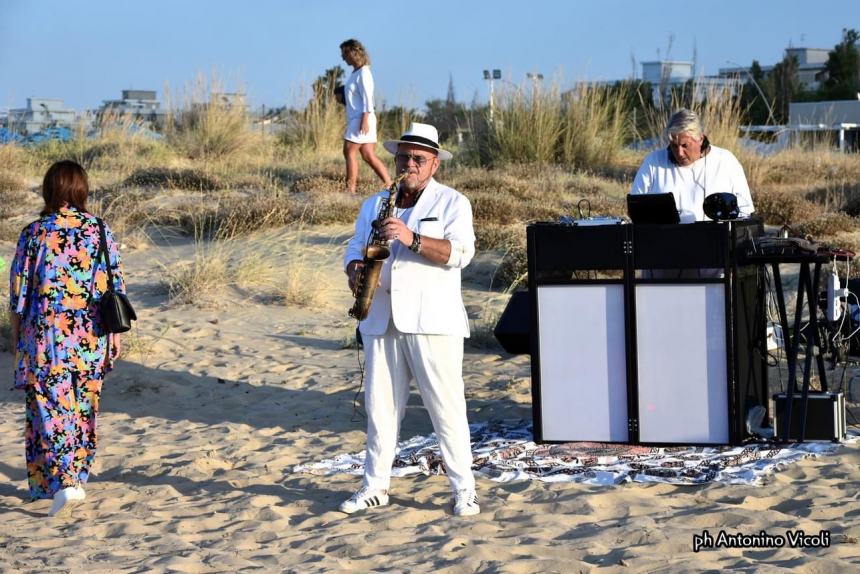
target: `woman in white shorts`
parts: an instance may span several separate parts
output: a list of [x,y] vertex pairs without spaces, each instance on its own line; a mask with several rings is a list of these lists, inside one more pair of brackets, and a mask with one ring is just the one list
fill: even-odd
[[346,163],[347,193],[356,193],[358,174],[358,154],[370,166],[383,182],[386,188],[390,185],[391,181],[386,165],[375,155],[375,146],[377,139],[376,119],[373,100],[374,86],[369,57],[364,47],[358,40],[350,39],[340,44],[342,59],[354,69],[344,85],[344,95],[347,118],[343,151]]

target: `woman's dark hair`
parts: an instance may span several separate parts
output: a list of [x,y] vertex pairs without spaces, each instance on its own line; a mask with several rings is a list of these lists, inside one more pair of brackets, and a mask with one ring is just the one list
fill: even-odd
[[46,215],[57,212],[65,204],[86,212],[86,203],[89,191],[88,178],[86,172],[82,166],[72,160],[63,160],[53,164],[45,174],[42,187],[42,192],[45,203],[41,215]]

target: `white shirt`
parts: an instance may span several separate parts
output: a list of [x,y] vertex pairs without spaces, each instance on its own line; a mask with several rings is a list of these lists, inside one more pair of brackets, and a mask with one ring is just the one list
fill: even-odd
[[365,65],[353,71],[347,80],[344,86],[344,93],[347,118],[354,118],[359,117],[364,113],[374,113],[374,82],[369,66]]
[[685,223],[707,220],[702,207],[705,196],[720,192],[733,193],[737,198],[740,216],[748,216],[755,212],[748,184],[742,167],[733,154],[725,149],[710,145],[710,152],[688,166],[681,166],[673,163],[666,148],[654,151],[647,156],[640,167],[632,185],[631,193],[638,194],[655,193],[670,193],[674,195],[681,222]]

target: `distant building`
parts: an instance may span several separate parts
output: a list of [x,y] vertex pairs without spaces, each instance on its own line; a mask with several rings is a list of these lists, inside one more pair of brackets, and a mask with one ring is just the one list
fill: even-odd
[[860,100],[839,100],[837,101],[802,102],[792,102],[789,106],[789,122],[788,129],[798,134],[806,133],[828,133],[832,134],[834,144],[842,151],[860,151]]
[[789,125],[810,124],[823,124],[830,125],[843,123],[856,124],[860,125],[860,100],[838,100],[834,101],[802,102],[792,102],[789,106]]
[[118,100],[105,100],[97,112],[98,117],[109,115],[128,117],[141,121],[146,122],[155,127],[162,126],[167,115],[166,110],[162,109],[156,95],[156,91],[150,90],[129,90],[122,90],[122,97]]
[[9,109],[7,121],[9,130],[24,135],[28,135],[41,132],[48,128],[58,127],[65,128],[73,128],[77,115],[75,110],[65,108],[63,100],[43,98],[27,98],[27,108]]
[[211,92],[209,102],[196,102],[191,104],[192,110],[201,109],[205,109],[211,106],[223,109],[233,109],[238,108],[247,111],[246,94],[243,92]]
[[210,96],[210,102],[216,102],[228,108],[233,108],[238,107],[243,108],[247,108],[246,95],[244,92],[213,92]]
[[670,61],[662,60],[660,61],[641,62],[642,74],[642,80],[653,85],[660,85],[664,83],[671,85],[681,85],[693,79],[693,62],[683,61]]
[[653,102],[668,101],[672,88],[681,87],[690,82],[695,90],[694,99],[701,101],[714,94],[719,94],[726,90],[731,94],[735,94],[736,82],[729,78],[709,76],[695,76],[695,63],[688,61],[677,61],[662,60],[656,61],[642,62],[642,81],[651,84]]
[[[827,79],[826,64],[829,57],[829,50],[816,48],[796,48],[790,47],[785,50],[785,57],[795,56],[798,62],[798,68],[797,77],[804,90],[817,90],[822,82]],[[752,79],[750,67],[737,66],[729,68],[719,68],[719,76],[727,78],[737,78],[748,83]],[[774,70],[774,65],[760,66],[762,72],[766,74]]]
[[798,79],[801,85],[807,90],[817,90],[821,82],[827,79],[826,64],[829,57],[829,50],[825,49],[811,48],[790,48],[786,49],[785,53],[787,57],[793,56],[797,58],[798,64]]

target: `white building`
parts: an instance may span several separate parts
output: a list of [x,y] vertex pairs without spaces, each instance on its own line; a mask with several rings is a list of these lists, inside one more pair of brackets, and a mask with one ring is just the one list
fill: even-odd
[[[813,91],[819,88],[821,82],[827,79],[826,64],[829,57],[829,50],[816,48],[787,48],[784,55],[796,57],[798,64],[798,80],[803,89]],[[719,68],[719,76],[729,78],[738,78],[744,81],[751,81],[751,67],[742,67]],[[762,72],[766,74],[773,71],[775,65],[760,66]]]
[[642,72],[642,80],[653,85],[663,85],[661,84],[676,85],[683,84],[693,78],[694,72],[694,66],[693,62],[681,61],[669,61],[663,60],[657,61],[641,62]]
[[695,92],[692,97],[698,101],[719,96],[725,93],[734,94],[736,89],[736,82],[730,78],[707,76],[695,76],[695,63],[688,61],[674,61],[663,60],[657,61],[642,62],[642,82],[651,83],[653,102],[668,101],[672,88],[681,87],[690,82]]
[[800,139],[800,134],[807,133],[828,133],[832,135],[833,143],[842,151],[858,151],[860,147],[860,100],[839,100],[835,101],[805,102],[792,102],[789,106],[789,122],[788,129],[796,134],[796,139]]
[[166,115],[166,110],[162,109],[156,95],[156,90],[137,90],[122,90],[122,97],[118,100],[105,100],[97,112],[98,116],[111,115],[129,117],[151,123],[153,125],[161,125]]
[[805,90],[817,90],[821,82],[827,79],[826,64],[829,57],[829,50],[816,48],[788,48],[785,52],[788,57],[793,56],[797,58],[798,64],[798,80]]
[[47,128],[56,127],[73,128],[77,115],[75,110],[65,108],[63,100],[43,98],[27,98],[27,107],[9,110],[7,122],[10,130],[24,135],[28,135],[40,132]]

